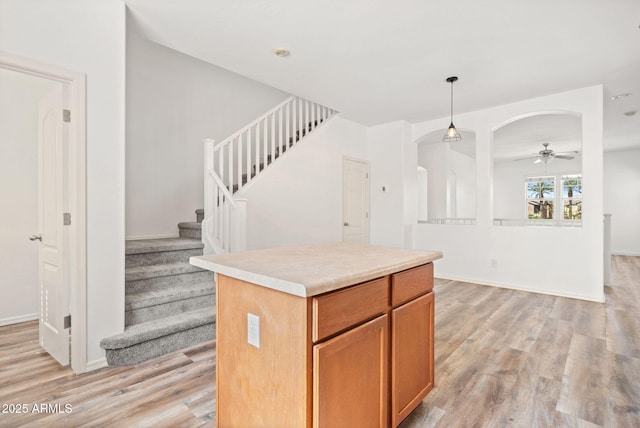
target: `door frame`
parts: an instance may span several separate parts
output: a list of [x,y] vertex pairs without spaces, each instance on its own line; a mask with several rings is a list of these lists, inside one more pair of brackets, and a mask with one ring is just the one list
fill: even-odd
[[[368,178],[367,176],[367,206],[365,207],[367,219],[366,226],[366,243],[370,245],[371,239],[371,194],[370,196],[371,188],[371,173],[370,162],[367,160],[357,158],[349,156],[343,156],[342,161],[342,212],[341,223],[343,226],[345,221],[344,214],[344,202],[345,198],[344,191],[344,174],[347,161],[348,162],[357,162],[366,165]],[[342,241],[344,241],[345,228],[341,226],[342,234]]]
[[69,126],[68,140],[69,148],[67,173],[69,186],[69,204],[72,220],[69,229],[69,247],[65,249],[69,256],[70,300],[69,305],[72,320],[71,337],[71,367],[74,373],[83,373],[87,371],[87,252],[86,225],[86,75],[81,73],[0,51],[0,68],[34,76],[61,83],[67,86],[69,91],[69,108],[72,114]]

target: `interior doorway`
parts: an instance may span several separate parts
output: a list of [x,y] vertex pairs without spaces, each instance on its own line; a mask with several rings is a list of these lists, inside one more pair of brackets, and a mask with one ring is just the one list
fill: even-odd
[[[46,112],[34,122],[40,142],[37,155],[28,163],[37,165],[38,172],[37,187],[39,196],[37,229],[30,237],[38,247],[38,262],[33,269],[39,269],[38,280],[38,308],[37,317],[40,321],[40,344],[63,365],[70,364],[74,373],[82,373],[87,369],[86,341],[86,167],[85,163],[86,95],[85,75],[11,54],[0,52],[0,71],[13,73],[23,77],[37,78],[49,84],[52,89],[46,97]],[[24,142],[18,138],[10,139],[9,144],[20,144]],[[58,337],[52,342],[52,334]]]
[[343,160],[343,241],[347,242],[369,244],[370,239],[369,196],[370,191],[369,178],[369,162],[345,157]]
[[38,256],[38,244],[26,239],[38,230],[38,101],[52,90],[58,83],[0,68],[0,201],[0,289],[0,326],[35,320],[39,319]]

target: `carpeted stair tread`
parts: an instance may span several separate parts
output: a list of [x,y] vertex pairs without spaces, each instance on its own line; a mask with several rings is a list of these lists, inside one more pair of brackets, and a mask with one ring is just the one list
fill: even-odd
[[182,222],[178,224],[180,237],[195,239],[201,240],[202,238],[201,232],[202,228],[201,223],[197,222]]
[[108,350],[125,348],[162,337],[196,328],[208,324],[213,324],[216,320],[216,313],[215,308],[205,308],[155,320],[129,326],[124,332],[110,337],[104,338],[101,342],[101,347]]
[[146,266],[141,266],[126,268],[125,271],[125,277],[126,281],[131,281],[177,275],[202,271],[202,269],[191,265],[187,262],[180,262],[176,263],[172,263]]
[[178,227],[184,229],[190,229],[201,230],[201,228],[202,224],[198,222],[180,222],[179,224],[178,222]]
[[200,249],[204,247],[204,244],[199,239],[181,238],[164,238],[160,239],[136,240],[130,240],[126,241],[126,255],[154,252],[171,251],[195,249]]
[[206,341],[215,339],[215,322],[216,318],[215,299],[215,286],[213,273],[188,264],[189,258],[203,253],[204,244],[201,239],[201,226],[204,210],[200,209],[196,211],[196,222],[184,222],[179,224],[179,237],[126,241],[125,262],[125,332],[105,338],[101,342],[109,366],[119,366],[136,364],[167,353]]
[[183,285],[178,285],[171,288],[159,289],[128,294],[126,296],[125,310],[130,310],[148,307],[167,303],[207,295],[215,294],[215,285],[213,281]]

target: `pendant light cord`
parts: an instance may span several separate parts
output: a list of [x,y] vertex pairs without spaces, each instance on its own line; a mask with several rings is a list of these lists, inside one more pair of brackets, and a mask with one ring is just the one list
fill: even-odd
[[459,78],[455,76],[451,76],[446,79],[447,82],[451,84],[450,95],[450,125],[446,133],[443,137],[443,141],[448,142],[452,142],[461,140],[461,136],[458,132],[453,124],[453,112],[454,108],[453,85]]
[[454,81],[452,79],[451,84],[451,98],[450,117],[450,121],[452,125],[453,121],[452,123],[453,111],[453,85]]

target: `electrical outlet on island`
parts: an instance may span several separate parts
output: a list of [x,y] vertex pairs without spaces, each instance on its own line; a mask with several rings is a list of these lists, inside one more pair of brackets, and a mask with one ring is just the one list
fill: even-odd
[[260,317],[253,314],[249,313],[247,314],[248,338],[248,343],[256,348],[260,348]]

